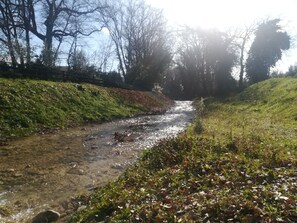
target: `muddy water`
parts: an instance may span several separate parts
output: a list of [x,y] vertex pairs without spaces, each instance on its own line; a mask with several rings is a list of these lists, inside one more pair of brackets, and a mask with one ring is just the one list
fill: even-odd
[[42,210],[53,209],[63,214],[60,222],[64,222],[67,217],[67,212],[71,198],[79,195],[88,193],[94,189],[103,185],[119,176],[130,163],[136,160],[141,149],[151,147],[160,139],[175,135],[186,127],[194,116],[194,109],[189,101],[177,101],[173,108],[161,115],[144,116],[111,122],[99,125],[90,125],[49,134],[32,136],[0,146],[0,208],[4,207],[11,212],[8,217],[4,217],[0,210],[0,222],[26,222]]

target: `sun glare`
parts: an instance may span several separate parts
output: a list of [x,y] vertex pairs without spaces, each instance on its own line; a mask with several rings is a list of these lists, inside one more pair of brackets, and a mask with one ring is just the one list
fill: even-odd
[[148,2],[157,7],[163,8],[166,16],[172,25],[181,25],[198,26],[204,28],[214,28],[225,29],[233,26],[240,26],[258,19],[268,17],[272,14],[281,18],[282,14],[280,11],[283,6],[283,4],[278,1],[258,0],[243,1],[233,0],[181,0],[172,1],[168,0],[148,0]]
[[[158,8],[162,8],[169,25],[174,27],[186,25],[193,27],[199,27],[207,29],[219,29],[223,31],[232,28],[239,28],[264,19],[273,18],[280,18],[286,29],[293,39],[297,39],[297,33],[296,29],[297,19],[296,14],[297,0],[285,0],[281,1],[277,0],[145,0],[150,4]],[[285,70],[290,65],[296,63],[297,51],[296,47],[292,45],[290,52],[285,52],[286,62],[279,61],[278,69]]]
[[[224,28],[228,23],[230,16],[229,11],[227,7],[223,5],[222,1],[202,1],[186,0],[186,1],[175,6],[176,8],[173,10],[177,12],[176,23],[183,23],[192,26],[196,26],[198,25],[203,28]],[[180,12],[180,14],[177,13]]]

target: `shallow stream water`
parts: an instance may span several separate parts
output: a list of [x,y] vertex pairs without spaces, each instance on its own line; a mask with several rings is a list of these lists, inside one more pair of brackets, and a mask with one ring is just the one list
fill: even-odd
[[186,128],[194,117],[195,111],[190,101],[176,101],[174,106],[164,114],[158,115],[149,115],[115,121],[107,123],[80,127],[43,135],[36,135],[13,141],[5,145],[0,146],[0,206],[11,212],[8,217],[0,214],[0,223],[18,222],[23,223],[28,222],[41,211],[52,209],[61,213],[61,219],[57,222],[65,222],[67,218],[70,200],[79,195],[89,193],[95,189],[115,179],[124,171],[127,166],[135,161],[140,153],[141,149],[153,146],[158,140],[175,135]]

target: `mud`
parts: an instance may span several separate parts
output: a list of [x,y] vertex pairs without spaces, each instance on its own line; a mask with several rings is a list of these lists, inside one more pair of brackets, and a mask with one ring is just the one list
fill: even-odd
[[174,107],[162,115],[152,115],[133,118],[97,125],[91,125],[65,130],[43,135],[37,135],[6,143],[0,144],[0,222],[6,223],[15,222],[27,222],[40,212],[45,210],[52,209],[61,213],[61,219],[57,222],[66,222],[70,201],[74,200],[76,196],[87,194],[96,189],[117,178],[125,169],[129,165],[137,159],[142,149],[151,147],[160,139],[175,135],[186,128],[194,116],[195,112],[189,101],[177,101]]

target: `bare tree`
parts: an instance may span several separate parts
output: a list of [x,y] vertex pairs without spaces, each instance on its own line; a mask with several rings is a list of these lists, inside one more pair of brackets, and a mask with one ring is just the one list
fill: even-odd
[[18,6],[17,1],[4,0],[0,0],[0,27],[2,35],[0,36],[0,40],[8,49],[11,60],[13,67],[17,66],[19,60],[21,65],[23,66],[24,64],[24,60],[23,49],[21,45],[19,37],[20,37],[22,33],[20,29],[19,28],[19,24],[20,22],[18,18]]
[[101,19],[104,26],[108,29],[109,33],[110,36],[115,46],[115,49],[117,57],[119,64],[119,68],[122,74],[125,76],[126,72],[125,63],[124,46],[123,31],[125,22],[124,17],[123,1],[121,0],[118,1],[114,0],[106,0],[105,4],[109,6],[104,9],[105,10],[100,10],[99,13],[99,19]]
[[33,4],[32,0],[19,0],[17,1],[18,7],[18,17],[20,21],[19,25],[23,30],[25,33],[25,40],[26,62],[27,64],[31,62],[31,50],[32,52],[31,44],[30,39],[31,41],[30,34],[30,22],[32,19],[32,12],[35,12],[32,10]]
[[243,80],[245,69],[245,65],[246,61],[245,56],[246,54],[247,56],[248,50],[247,48],[250,43],[251,45],[250,41],[256,29],[260,22],[256,21],[248,25],[244,25],[244,27],[237,30],[234,35],[234,38],[236,42],[236,46],[238,47],[239,51],[239,64],[240,68],[239,79],[239,88],[242,89],[243,85]]
[[[28,30],[41,40],[44,42],[43,57],[44,64],[48,66],[53,66],[57,57],[58,51],[62,42],[65,37],[75,37],[78,35],[90,36],[93,32],[98,31],[94,26],[90,25],[93,18],[91,15],[104,6],[96,6],[87,1],[73,0],[75,1],[59,0],[41,0],[34,2],[31,0],[27,0],[25,8],[29,9],[29,13],[25,14],[23,12],[24,20],[24,29]],[[41,16],[42,22],[37,22],[36,11],[37,9],[41,9]],[[57,49],[54,52],[53,45],[54,40],[58,41]],[[38,24],[43,24],[40,26],[36,25]]]
[[[66,37],[70,37],[75,38],[79,35],[83,35],[88,36],[99,29],[95,27],[93,20],[93,16],[90,16],[99,9],[105,7],[98,3],[80,0],[0,0],[0,27],[1,31],[0,40],[8,49],[13,66],[17,66],[18,62],[22,65],[31,61],[31,51],[30,34],[34,35],[38,38],[43,41],[43,51],[42,58],[45,65],[49,66],[53,66],[56,60],[62,43]],[[20,39],[24,40],[25,45],[21,43]],[[54,41],[58,42],[54,49]]]
[[109,1],[109,7],[102,11],[101,17],[104,24],[109,31],[110,36],[114,43],[115,49],[119,64],[119,68],[128,83],[144,88],[150,88],[154,82],[158,81],[161,75],[168,65],[171,60],[171,56],[168,44],[169,35],[166,29],[166,23],[161,10],[156,9],[148,5],[142,0],[130,0],[126,1]]
[[98,50],[94,51],[91,57],[92,59],[92,63],[96,65],[100,71],[105,73],[111,71],[111,70],[113,67],[113,60],[115,59],[114,56],[115,51],[112,40],[109,38],[102,38],[102,40],[100,42],[100,46]]

